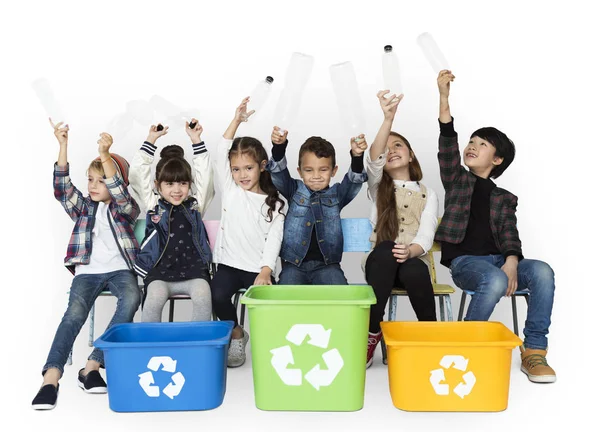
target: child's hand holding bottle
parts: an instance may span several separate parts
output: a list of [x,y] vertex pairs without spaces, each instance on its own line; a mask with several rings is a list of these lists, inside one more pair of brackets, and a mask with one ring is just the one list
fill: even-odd
[[353,157],[361,156],[368,147],[367,142],[366,144],[365,136],[364,134],[360,134],[359,136],[351,138],[350,142],[351,144],[351,153]]
[[274,126],[271,137],[272,144],[277,145],[285,143],[287,139],[288,131],[283,131],[282,135],[281,130],[278,126]]
[[[203,127],[199,123],[197,119],[193,118],[190,123],[186,121],[186,125],[185,129],[193,144],[197,144],[201,142],[201,135],[203,131]],[[191,125],[195,126],[192,129]]]
[[169,126],[164,127],[160,124],[156,125],[151,125],[148,136],[147,135],[146,141],[153,145],[155,145],[156,142],[158,138],[168,133]]

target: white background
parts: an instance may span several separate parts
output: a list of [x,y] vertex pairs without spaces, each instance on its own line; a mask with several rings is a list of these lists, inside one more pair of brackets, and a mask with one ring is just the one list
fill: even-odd
[[[1,91],[3,130],[3,203],[2,222],[3,238],[2,387],[2,422],[18,422],[28,430],[171,430],[183,428],[258,430],[482,430],[524,429],[579,425],[592,417],[595,390],[598,344],[592,313],[597,299],[596,212],[598,144],[598,26],[588,2],[350,2],[305,1],[299,2],[177,2],[17,2],[4,6],[1,30],[3,53]],[[291,53],[297,51],[315,56],[315,64],[295,127],[290,132],[289,161],[293,168],[300,144],[311,134],[325,137],[336,145],[341,176],[348,168],[348,137],[341,126],[327,67],[334,63],[353,61],[367,118],[367,138],[371,143],[382,118],[375,94],[382,87],[381,56],[383,45],[392,44],[400,57],[405,95],[393,127],[410,140],[423,168],[425,184],[435,189],[443,206],[443,193],[437,167],[437,79],[415,42],[416,36],[425,31],[433,33],[457,78],[451,89],[451,106],[462,147],[473,130],[492,124],[507,133],[517,147],[515,162],[496,183],[519,196],[518,221],[525,256],[547,261],[555,270],[557,285],[548,359],[559,375],[554,385],[534,385],[518,369],[518,354],[514,350],[509,408],[503,413],[407,413],[392,407],[387,384],[387,368],[381,364],[378,350],[375,366],[368,370],[364,410],[353,413],[261,412],[254,407],[250,360],[241,368],[229,371],[227,392],[222,407],[208,412],[121,414],[110,411],[106,396],[85,395],[76,385],[76,374],[88,355],[86,324],[75,344],[75,364],[66,368],[57,408],[51,412],[33,412],[29,405],[41,382],[40,371],[66,304],[71,275],[61,266],[72,224],[52,195],[52,165],[59,149],[45,114],[30,85],[33,80],[43,76],[51,82],[71,125],[69,156],[75,185],[85,188],[85,169],[97,152],[97,138],[112,116],[125,110],[125,102],[158,94],[183,107],[200,109],[205,141],[211,152],[240,102],[266,74],[275,77],[273,92],[260,118],[238,132],[258,137],[268,149],[274,109]],[[147,133],[138,125],[112,149],[130,160]],[[341,214],[346,217],[368,217],[367,187]],[[103,298],[98,301],[96,336],[100,335],[114,308],[114,299]],[[363,281],[358,268],[359,256],[346,256],[343,263],[350,281]],[[492,317],[512,328],[509,300],[502,299]],[[160,146],[177,141],[191,154],[181,130],[159,140]],[[207,213],[209,219],[219,218],[219,193]],[[402,319],[415,319],[405,298],[399,312]],[[180,302],[176,320],[188,320],[189,307]],[[451,282],[447,270],[438,265],[440,281]],[[460,290],[452,300],[456,319]],[[521,327],[526,310],[519,300]]]

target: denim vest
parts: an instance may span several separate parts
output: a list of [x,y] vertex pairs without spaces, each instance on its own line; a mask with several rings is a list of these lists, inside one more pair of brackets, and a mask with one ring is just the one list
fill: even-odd
[[289,209],[285,219],[283,240],[280,255],[282,259],[299,267],[308,252],[311,240],[312,230],[315,229],[318,242],[325,264],[341,263],[343,248],[343,237],[341,225],[341,210],[356,197],[367,178],[366,172],[356,173],[349,170],[341,183],[337,183],[326,189],[316,192],[312,191],[300,180],[292,179],[287,168],[286,157],[277,162],[271,159],[267,166],[267,170],[271,172],[272,179],[275,186],[288,202]]

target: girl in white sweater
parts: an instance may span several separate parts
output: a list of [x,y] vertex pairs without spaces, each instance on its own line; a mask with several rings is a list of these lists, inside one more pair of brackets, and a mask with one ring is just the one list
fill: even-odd
[[215,174],[222,193],[222,208],[220,228],[217,237],[213,255],[214,262],[218,264],[216,274],[211,282],[213,309],[220,320],[230,320],[235,322],[228,354],[228,367],[237,367],[244,364],[246,358],[245,347],[249,339],[248,333],[239,325],[236,311],[232,303],[232,297],[240,288],[247,288],[253,285],[269,285],[275,282],[273,275],[283,239],[284,213],[284,203],[272,182],[270,174],[265,168],[269,157],[259,140],[251,137],[238,137],[233,139],[238,128],[254,111],[247,112],[248,96],[237,108],[233,119],[225,132],[217,150]]

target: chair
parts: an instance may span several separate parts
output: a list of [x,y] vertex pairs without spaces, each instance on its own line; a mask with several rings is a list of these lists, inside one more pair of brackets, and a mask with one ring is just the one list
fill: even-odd
[[[517,312],[516,299],[519,295],[520,296],[524,297],[528,307],[529,305],[529,297],[530,293],[529,290],[517,290],[511,297],[513,325],[514,333],[519,337],[519,329]],[[462,292],[458,315],[458,321],[463,321],[463,313],[467,295],[471,296],[476,293],[473,291],[467,290],[463,290]]]
[[[342,218],[342,228],[344,239],[344,252],[361,252],[368,253],[371,249],[371,242],[368,240],[372,232],[372,227],[368,218]],[[437,283],[434,258],[434,252],[442,252],[439,243],[435,242],[432,247],[428,252],[429,256],[429,269],[435,297],[439,298],[440,316],[441,321],[452,321],[453,319],[451,300],[451,295],[456,291],[451,285],[441,284]],[[408,296],[407,290],[395,288],[391,291],[388,313],[388,321],[396,321],[397,301],[398,297],[403,296]],[[381,345],[384,364],[387,364],[387,355],[384,341]]]

